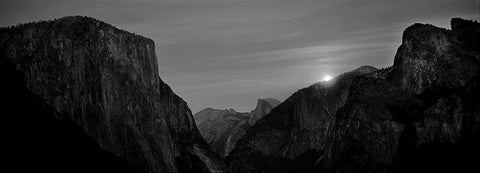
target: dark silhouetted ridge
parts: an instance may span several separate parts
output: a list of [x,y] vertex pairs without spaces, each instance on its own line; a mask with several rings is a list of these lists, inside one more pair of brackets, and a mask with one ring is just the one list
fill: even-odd
[[415,24],[405,30],[392,67],[377,70],[371,67],[363,67],[336,77],[332,81],[320,82],[298,91],[250,128],[227,158],[228,163],[231,171],[254,172],[385,172],[451,171],[455,172],[473,170],[479,161],[480,127],[480,103],[479,86],[480,58],[479,43],[480,25],[476,22],[455,18],[452,21],[452,30],[442,29],[431,25]]
[[[118,29],[110,25],[90,17],[74,16],[48,21],[37,22],[0,29],[0,55],[3,61],[11,61],[21,76],[27,90],[57,113],[57,119],[70,119],[102,150],[128,163],[148,172],[186,172],[191,171],[212,172],[221,170],[215,157],[211,152],[196,127],[192,114],[185,101],[176,95],[159,77],[157,59],[153,40]],[[53,136],[47,133],[43,135],[48,139]],[[36,145],[38,141],[33,141],[30,145]],[[96,159],[89,156],[84,159]]]

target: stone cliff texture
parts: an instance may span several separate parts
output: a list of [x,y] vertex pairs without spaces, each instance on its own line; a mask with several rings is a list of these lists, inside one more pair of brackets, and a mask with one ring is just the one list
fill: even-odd
[[3,122],[9,122],[2,125],[4,129],[3,144],[7,151],[2,154],[2,157],[6,158],[3,164],[3,169],[19,172],[132,172],[143,172],[140,168],[133,165],[115,155],[100,148],[93,139],[86,134],[84,130],[73,122],[67,115],[58,112],[40,98],[30,92],[26,86],[22,73],[16,70],[15,65],[10,61],[2,57],[0,60],[0,78],[3,81],[0,92],[0,110],[2,110],[2,118]]
[[281,102],[275,99],[271,98],[268,98],[264,99],[260,99],[257,101],[257,105],[255,109],[250,113],[248,121],[249,125],[252,126],[260,119],[267,114],[274,108],[280,104]]
[[459,171],[473,170],[479,164],[480,144],[480,75],[480,23],[458,19],[452,19],[452,29],[448,30],[422,24],[416,24],[406,29],[403,35],[402,45],[398,49],[393,66],[386,69],[355,75],[350,78],[336,79],[331,86],[317,84],[297,92],[258,122],[238,143],[234,150],[227,158],[231,171],[277,172],[286,171],[373,172]]
[[460,19],[452,19],[452,30],[441,29],[430,25],[416,24],[405,30],[402,43],[396,54],[393,67],[357,79],[353,82],[350,95],[346,105],[339,110],[335,122],[335,126],[331,132],[331,141],[325,161],[327,169],[344,172],[355,171],[383,172],[440,171],[465,171],[475,167],[479,163],[480,125],[479,73],[480,61],[480,24]]
[[0,48],[1,56],[14,64],[17,70],[21,72],[27,88],[31,92],[63,116],[67,116],[87,134],[101,148],[148,172],[171,172],[195,170],[200,171],[219,171],[215,160],[208,151],[208,147],[197,129],[192,115],[186,103],[171,90],[159,77],[154,42],[150,39],[120,30],[112,26],[92,18],[75,16],[62,18],[53,21],[25,24],[0,30]]
[[225,153],[226,143],[230,135],[234,132],[234,128],[240,123],[248,121],[248,113],[239,113],[232,109],[226,110],[222,110],[207,108],[195,114],[194,117],[196,121],[201,134],[214,152],[223,157],[228,154]]
[[281,102],[272,98],[267,98],[265,99],[258,99],[256,108],[249,113],[239,113],[232,109],[226,110],[222,110],[207,108],[199,112],[194,115],[197,125],[202,135],[213,151],[223,157],[227,156],[233,149],[238,140],[244,135],[247,129],[251,127],[250,123],[255,124],[256,121],[268,113]]
[[239,142],[227,159],[231,167],[231,171],[250,172],[265,171],[269,172],[286,171],[303,171],[305,167],[301,164],[312,164],[308,155],[319,152],[325,149],[326,145],[327,129],[328,129],[337,109],[344,105],[347,98],[350,85],[354,77],[365,74],[376,70],[374,67],[364,66],[353,71],[342,75],[329,82],[321,82],[299,91],[295,93],[260,120],[251,128],[247,132]]

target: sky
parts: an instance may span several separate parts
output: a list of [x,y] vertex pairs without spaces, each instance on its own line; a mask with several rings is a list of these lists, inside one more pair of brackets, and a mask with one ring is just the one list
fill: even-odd
[[0,0],[0,27],[33,21],[53,19],[73,15],[81,15],[94,17],[122,29],[153,39],[156,45],[156,53],[159,64],[160,77],[181,97],[187,102],[193,113],[208,107],[223,109],[232,108],[241,112],[248,112],[254,109],[258,98],[276,98],[282,102],[296,91],[322,80],[326,76],[335,76],[363,65],[370,65],[380,68],[392,65],[396,50],[400,44],[403,30],[414,23],[429,23],[445,28],[450,28],[449,23],[452,16],[478,20],[479,16],[477,0]]

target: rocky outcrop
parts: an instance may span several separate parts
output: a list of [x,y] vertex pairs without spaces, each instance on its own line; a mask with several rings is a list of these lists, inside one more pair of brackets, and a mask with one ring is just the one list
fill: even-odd
[[268,98],[264,99],[258,99],[256,108],[250,113],[248,121],[249,125],[252,126],[260,119],[267,114],[274,108],[280,104],[281,102],[275,99],[271,98]]
[[337,109],[343,106],[347,98],[350,85],[352,81],[356,76],[363,75],[376,70],[374,67],[365,66],[353,71],[339,76],[332,81],[316,83],[295,93],[260,120],[251,128],[247,132],[239,142],[227,159],[231,167],[231,171],[247,172],[256,171],[265,171],[269,172],[286,171],[302,171],[305,167],[300,164],[313,165],[308,155],[322,151],[326,145],[327,129],[328,129]]
[[3,81],[0,92],[0,108],[3,122],[8,122],[3,125],[3,146],[9,150],[3,153],[3,158],[9,158],[4,161],[4,169],[21,172],[63,172],[67,171],[92,172],[98,171],[103,172],[142,172],[140,168],[130,164],[124,160],[100,148],[93,139],[86,134],[83,129],[76,125],[69,117],[56,111],[40,98],[30,92],[27,88],[22,74],[15,69],[15,65],[3,57],[0,60],[0,79]]
[[247,130],[253,126],[256,122],[262,118],[267,114],[274,108],[280,104],[281,102],[275,99],[271,98],[267,98],[263,99],[258,99],[256,108],[250,112],[249,117],[247,121],[242,121],[240,122],[234,127],[233,132],[227,139],[226,143],[225,144],[225,156],[227,156],[235,147],[237,143],[245,134]]
[[247,129],[251,127],[250,123],[255,124],[256,121],[268,113],[281,102],[272,98],[266,98],[264,99],[258,99],[256,108],[249,113],[239,113],[232,109],[227,110],[222,110],[207,108],[199,112],[194,115],[197,125],[202,135],[214,152],[223,157],[227,156],[233,149],[238,140],[244,135]]
[[398,172],[425,171],[465,171],[475,167],[478,161],[480,134],[480,117],[479,82],[480,52],[478,47],[480,40],[480,23],[458,19],[452,19],[452,30],[441,29],[430,25],[416,24],[405,30],[402,43],[396,54],[393,67],[357,79],[353,82],[350,95],[346,105],[339,110],[335,122],[335,126],[331,132],[331,142],[328,148],[325,167],[338,171]]
[[235,128],[239,123],[246,122],[248,118],[248,113],[239,113],[232,109],[219,110],[217,109],[207,108],[195,114],[194,117],[197,123],[200,132],[213,151],[223,157],[228,154],[225,153],[226,143],[229,137],[234,131]]
[[480,48],[480,23],[458,19],[452,19],[452,30],[441,29],[430,25],[416,24],[406,29],[403,35],[402,44],[398,50],[392,67],[379,70],[358,70],[363,71],[338,77],[329,87],[322,83],[300,90],[255,124],[238,143],[234,150],[227,158],[231,171],[251,171],[274,172],[288,171],[366,172],[466,171],[474,169],[478,162],[480,138],[480,90],[479,86]]
[[148,172],[172,172],[193,170],[198,171],[219,171],[215,160],[208,151],[208,147],[197,129],[192,115],[185,101],[176,95],[158,76],[158,68],[154,42],[150,39],[120,30],[112,26],[92,18],[75,16],[62,18],[53,21],[25,24],[0,30],[0,52],[2,58],[12,62],[18,71],[22,74],[26,87],[31,92],[60,114],[56,119],[69,118],[78,126],[102,149],[111,153]]
[[[214,154],[210,153],[210,145],[221,149],[215,151],[226,157],[230,172],[280,172],[284,171],[377,172],[458,171],[474,170],[480,154],[480,102],[480,23],[452,18],[452,29],[448,30],[422,24],[416,24],[406,29],[392,67],[380,70],[366,66],[339,76],[332,81],[318,83],[300,90],[278,106],[267,106],[268,101],[259,101],[256,109],[249,114],[228,110],[224,111],[208,110],[200,115],[195,115],[196,123],[186,103],[171,90],[158,76],[157,61],[152,40],[124,31],[94,19],[85,17],[67,17],[52,21],[27,24],[0,29],[0,79],[4,80],[1,92],[2,117],[7,118],[6,123],[15,127],[9,127],[6,143],[14,155],[6,155],[10,160],[7,165],[21,171],[27,169],[51,171],[79,170],[84,172],[109,171],[186,172],[192,171],[216,172],[221,170]],[[197,124],[208,128],[197,130]],[[206,136],[208,143],[201,137]]]

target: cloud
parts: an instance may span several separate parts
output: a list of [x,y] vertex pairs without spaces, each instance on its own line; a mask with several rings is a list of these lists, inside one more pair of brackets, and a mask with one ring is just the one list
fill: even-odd
[[403,29],[416,22],[428,22],[447,28],[451,17],[461,16],[471,18],[477,16],[476,1],[467,0],[294,0],[114,0],[0,0],[0,26],[6,26],[24,22],[52,19],[70,15],[85,15],[94,17],[116,26],[151,38],[155,41],[161,77],[170,85],[175,92],[187,101],[194,112],[206,107],[233,108],[242,111],[252,110],[255,105],[257,97],[273,97],[282,100],[297,90],[318,81],[326,74],[335,75],[355,68],[361,65],[368,64],[379,67],[391,65],[396,49],[400,43]]

